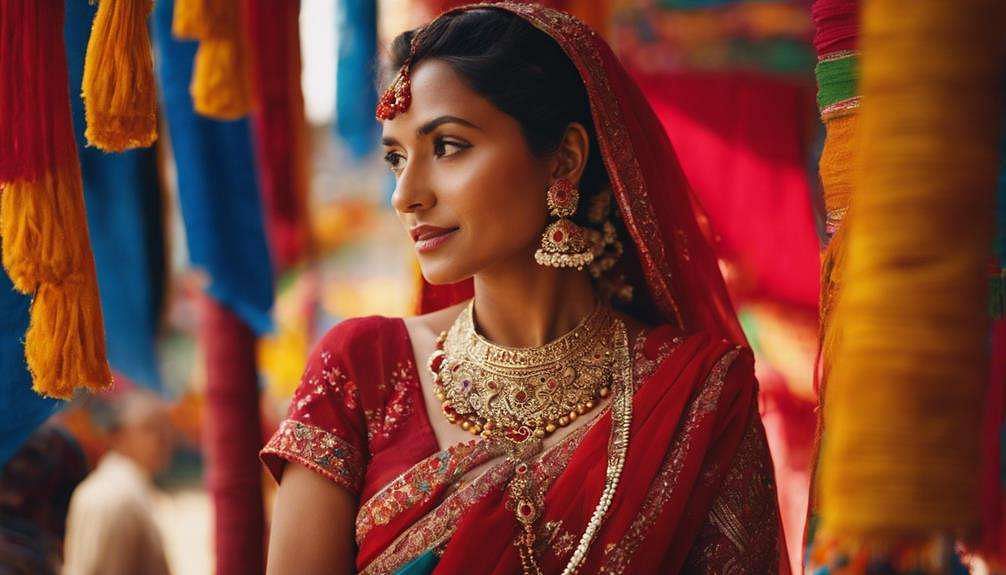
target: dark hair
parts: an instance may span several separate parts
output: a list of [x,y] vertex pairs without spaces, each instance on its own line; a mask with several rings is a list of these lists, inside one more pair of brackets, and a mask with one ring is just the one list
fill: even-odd
[[603,188],[609,182],[596,143],[596,137],[585,87],[572,61],[552,38],[516,15],[500,9],[482,8],[452,13],[441,17],[423,28],[405,32],[396,37],[391,46],[391,69],[397,71],[408,57],[414,33],[420,34],[413,60],[413,66],[425,59],[438,59],[447,63],[476,92],[494,104],[496,108],[517,120],[531,151],[540,157],[556,152],[567,127],[575,122],[584,126],[589,136],[591,150],[579,185],[582,207],[585,201]]

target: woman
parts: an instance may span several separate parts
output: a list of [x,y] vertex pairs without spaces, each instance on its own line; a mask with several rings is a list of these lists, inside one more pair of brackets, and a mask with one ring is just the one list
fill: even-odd
[[263,459],[280,482],[270,543],[269,573],[566,573],[783,572],[773,472],[758,414],[752,354],[747,350],[713,256],[693,215],[688,189],[660,123],[603,41],[575,18],[536,5],[504,3],[461,7],[394,41],[391,54],[399,73],[379,104],[387,162],[398,180],[392,203],[413,239],[425,280],[424,315],[403,320],[377,317],[348,320],[327,333],[310,360],[287,419],[263,451]]

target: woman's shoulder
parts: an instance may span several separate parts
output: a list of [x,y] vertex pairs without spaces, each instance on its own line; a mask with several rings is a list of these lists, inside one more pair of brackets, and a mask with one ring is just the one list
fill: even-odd
[[377,315],[347,318],[331,327],[321,338],[315,348],[315,354],[330,356],[345,366],[362,360],[370,361],[375,357],[387,357],[389,351],[396,351],[403,348],[405,333],[402,318]]

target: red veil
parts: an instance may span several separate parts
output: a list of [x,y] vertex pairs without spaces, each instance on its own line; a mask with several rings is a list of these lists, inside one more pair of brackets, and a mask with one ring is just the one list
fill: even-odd
[[[739,344],[746,343],[712,249],[703,232],[706,221],[694,199],[667,134],[645,97],[604,40],[594,31],[571,15],[535,4],[502,2],[466,5],[445,13],[490,7],[507,10],[524,19],[554,39],[574,63],[586,88],[599,146],[622,220],[630,235],[619,269],[636,289],[633,311],[650,324],[670,323],[688,331],[705,331]],[[445,286],[434,286],[423,281],[419,309],[424,314],[472,297],[472,280]]]

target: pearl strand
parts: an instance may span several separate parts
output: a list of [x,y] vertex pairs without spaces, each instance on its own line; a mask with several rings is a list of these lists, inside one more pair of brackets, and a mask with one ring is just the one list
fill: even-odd
[[619,415],[619,425],[609,447],[616,452],[615,459],[610,463],[606,473],[606,481],[601,497],[573,554],[562,575],[573,575],[580,567],[609,509],[618,485],[626,457],[632,414],[632,368],[631,359],[628,355],[628,345],[625,325],[619,322],[616,329],[617,349],[620,356],[617,360],[623,371],[619,380],[620,393],[616,394],[613,416]]

